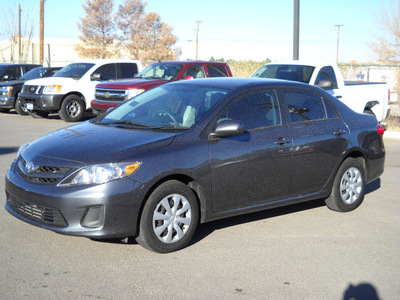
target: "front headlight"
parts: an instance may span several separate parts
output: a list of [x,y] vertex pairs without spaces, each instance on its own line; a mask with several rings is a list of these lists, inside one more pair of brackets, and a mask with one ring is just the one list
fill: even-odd
[[43,90],[43,94],[52,94],[59,93],[61,91],[62,85],[48,85],[50,86],[45,86]]
[[117,179],[125,177],[135,172],[139,167],[141,163],[139,161],[134,163],[118,163],[116,164],[112,163],[108,164],[94,165],[82,168],[78,170],[69,176],[59,183],[59,186],[81,185],[92,184],[101,184]]
[[0,92],[2,95],[10,97],[12,94],[13,86],[2,86],[4,87],[0,87]]
[[127,96],[125,100],[128,100],[140,94],[146,90],[143,89],[132,89],[128,90]]
[[31,143],[24,143],[23,146],[22,144],[18,150],[17,156],[19,157],[22,153],[29,145]]

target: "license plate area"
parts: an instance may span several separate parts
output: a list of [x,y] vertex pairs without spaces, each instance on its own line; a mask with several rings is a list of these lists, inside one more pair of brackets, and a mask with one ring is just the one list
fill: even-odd
[[26,109],[30,111],[34,110],[33,109],[33,103],[26,103]]

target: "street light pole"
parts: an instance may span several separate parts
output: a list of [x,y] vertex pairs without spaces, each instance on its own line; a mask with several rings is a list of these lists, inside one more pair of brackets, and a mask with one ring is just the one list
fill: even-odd
[[336,60],[336,64],[338,64],[339,47],[339,39],[340,31],[340,27],[345,26],[343,25],[336,25],[334,26],[338,27],[337,40],[337,47]]
[[198,39],[199,27],[199,23],[203,21],[196,21],[197,25],[196,30],[196,54],[195,59],[198,60]]
[[300,0],[294,0],[294,27],[293,46],[293,60],[299,60],[299,16],[300,4]]

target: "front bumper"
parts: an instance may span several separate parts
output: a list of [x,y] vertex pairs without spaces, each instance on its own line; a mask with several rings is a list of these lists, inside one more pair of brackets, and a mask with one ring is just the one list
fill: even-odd
[[0,97],[0,108],[11,109],[15,108],[14,107],[15,101],[15,97]]
[[102,185],[59,187],[55,184],[35,184],[25,180],[17,163],[14,161],[7,173],[5,185],[6,193],[6,209],[17,218],[33,225],[62,234],[87,237],[100,238],[125,237],[136,235],[138,221],[140,209],[144,195],[140,184],[129,177],[112,181]]
[[53,111],[57,111],[60,109],[61,105],[64,95],[60,94],[20,94],[19,97],[22,106],[26,107],[28,108],[27,104],[32,102],[33,107],[29,110],[40,111],[47,111],[51,112]]
[[124,102],[117,101],[109,102],[96,100],[92,100],[91,104],[91,108],[92,110],[95,115],[99,115],[107,111],[108,109],[116,107]]

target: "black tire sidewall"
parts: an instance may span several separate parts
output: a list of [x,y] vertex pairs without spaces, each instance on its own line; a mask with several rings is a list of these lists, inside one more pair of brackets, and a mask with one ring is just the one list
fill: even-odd
[[[85,109],[84,101],[78,96],[76,95],[69,95],[63,100],[60,108],[59,113],[60,118],[66,122],[77,122],[81,120],[83,116]],[[67,106],[71,101],[77,102],[80,106],[80,110],[79,114],[75,117],[71,117],[68,113],[67,110]]]
[[[140,220],[139,234],[137,238],[137,242],[144,247],[150,250],[160,253],[166,253],[179,250],[186,246],[191,239],[196,229],[199,217],[199,211],[196,197],[192,190],[186,185],[181,182],[173,180],[162,184],[153,191],[145,204]],[[153,213],[160,201],[165,197],[172,194],[179,194],[185,197],[190,202],[192,217],[192,222],[184,237],[183,237],[178,241],[170,244],[161,242],[153,231]]]
[[[339,211],[346,212],[351,211],[357,208],[362,202],[364,198],[365,190],[365,173],[362,162],[360,160],[353,158],[347,158],[342,164],[339,169],[335,178],[333,190],[333,199]],[[359,198],[354,202],[350,204],[345,203],[341,197],[340,186],[342,178],[346,171],[351,168],[356,168],[361,174],[363,182],[362,187]]]
[[30,115],[29,114],[27,111],[24,111],[21,105],[21,103],[19,99],[18,98],[17,96],[17,100],[15,102],[15,109],[18,114],[22,116]]

